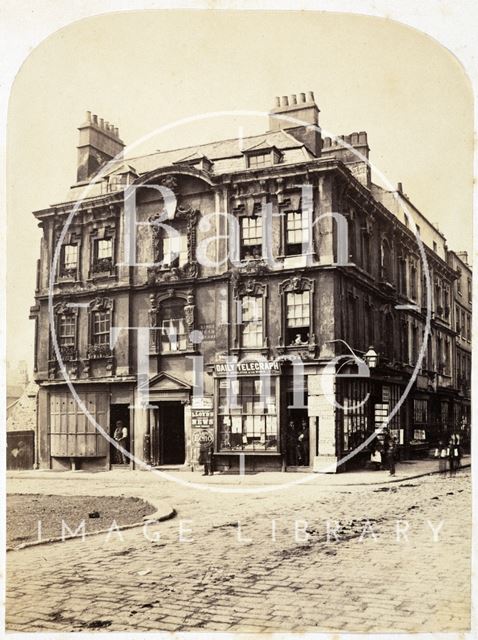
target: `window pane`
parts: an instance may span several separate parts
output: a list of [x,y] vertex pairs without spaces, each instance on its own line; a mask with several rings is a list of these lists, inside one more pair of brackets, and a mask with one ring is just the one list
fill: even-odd
[[241,329],[242,331],[242,345],[245,347],[261,347],[263,344],[263,326],[262,322],[263,302],[261,296],[244,296],[241,301],[242,307]]
[[78,262],[78,245],[65,245],[64,250],[63,257],[64,255],[63,265],[65,269],[76,269]]
[[59,345],[64,347],[69,346],[75,346],[75,316],[60,316],[59,321],[58,329]]
[[249,158],[249,167],[253,168],[258,167],[269,165],[271,164],[271,153],[266,154],[250,155]]
[[184,304],[169,304],[161,310],[159,336],[162,352],[174,352],[186,350],[188,345],[186,324],[184,318]]
[[301,212],[288,212],[286,222],[286,240],[287,244],[300,244],[308,242],[308,237],[307,216],[303,216]]
[[166,235],[163,239],[163,260],[165,265],[170,265],[176,261],[180,267],[187,263],[188,259],[187,246],[187,238],[186,234],[180,234],[180,235],[171,237]]
[[110,332],[110,311],[97,311],[93,313],[93,333],[92,338],[94,344],[109,344]]
[[302,293],[287,293],[287,327],[309,327],[310,322],[309,290]]
[[242,244],[247,245],[261,245],[262,241],[262,218],[259,216],[255,217],[245,217],[241,218],[241,232]]
[[109,258],[113,257],[112,256],[112,239],[103,239],[101,240],[97,240],[97,259]]
[[[275,378],[271,376],[269,385],[263,378],[242,378],[236,381],[238,394],[237,399],[240,409],[229,409],[225,400],[228,386],[232,381],[226,380],[219,380],[219,397],[224,399],[220,404],[219,429],[219,449],[224,450],[277,451],[278,440],[277,435],[277,421],[275,397]],[[264,391],[264,397],[260,394]]]

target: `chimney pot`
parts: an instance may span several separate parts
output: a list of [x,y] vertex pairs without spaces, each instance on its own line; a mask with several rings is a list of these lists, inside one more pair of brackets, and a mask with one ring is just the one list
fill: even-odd
[[292,105],[296,105],[297,103],[297,98],[295,94],[292,94],[289,99],[289,103]]
[[359,142],[364,144],[368,144],[367,139],[367,133],[363,131],[359,132]]
[[306,99],[305,93],[301,93],[299,94],[300,100],[301,103],[305,103]]
[[275,97],[275,105],[276,107],[280,107],[280,97],[276,96],[278,97]]
[[315,102],[314,95],[313,91],[309,91],[308,93],[307,91],[307,100],[310,102]]
[[398,182],[397,187],[397,191],[402,194],[403,192],[403,187],[402,182]]
[[281,102],[281,106],[288,106],[289,102],[288,101],[288,96],[283,96]]
[[[80,138],[78,148],[77,179],[78,183],[89,180],[97,171],[100,166],[117,156],[121,157],[125,146],[119,137],[119,132],[118,128],[108,121],[88,111],[87,116],[88,121],[92,125],[89,127],[83,124],[79,127],[80,133]],[[98,133],[99,128],[104,134]]]

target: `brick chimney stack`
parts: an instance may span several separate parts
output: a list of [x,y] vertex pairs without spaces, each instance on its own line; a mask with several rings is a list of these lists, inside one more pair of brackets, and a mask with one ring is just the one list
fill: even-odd
[[[285,130],[304,144],[315,156],[319,157],[321,152],[321,135],[318,129],[318,119],[319,109],[316,104],[313,92],[309,91],[306,96],[305,92],[288,96],[276,97],[274,108],[270,111],[269,122],[270,131]],[[279,117],[284,116],[296,119],[301,121],[306,124],[301,124]]]
[[118,128],[87,110],[85,122],[79,128],[78,162],[77,173],[77,182],[79,183],[87,181],[97,172],[100,167],[123,151],[125,145],[119,136],[119,132]]

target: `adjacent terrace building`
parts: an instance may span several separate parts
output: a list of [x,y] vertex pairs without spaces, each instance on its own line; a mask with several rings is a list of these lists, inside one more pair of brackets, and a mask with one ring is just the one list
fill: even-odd
[[[154,465],[196,467],[200,441],[213,440],[216,469],[235,469],[244,461],[247,468],[287,470],[302,465],[317,469],[340,470],[363,462],[370,455],[365,449],[342,465],[341,460],[388,420],[404,456],[426,451],[454,430],[466,428],[461,418],[468,410],[470,345],[462,310],[471,317],[467,280],[472,273],[459,254],[449,254],[443,235],[412,205],[400,186],[394,193],[372,183],[367,133],[357,131],[338,140],[320,135],[319,111],[312,93],[277,98],[266,133],[239,140],[235,138],[125,159],[118,129],[89,113],[80,128],[77,180],[66,201],[34,213],[43,232],[33,316],[36,324],[35,378],[40,386],[38,406],[38,461],[41,468],[110,469],[114,451],[88,418],[87,412],[110,434],[119,418],[129,426],[129,451]],[[149,406],[139,403],[138,353],[145,341],[135,327],[150,327],[148,350]],[[50,334],[48,295],[50,278],[53,283],[53,316],[59,350],[77,399],[65,382]],[[135,242],[126,243],[125,189],[136,197]],[[426,331],[428,281],[430,285],[430,333],[417,374],[411,383]],[[232,227],[238,230],[240,264],[227,258]],[[339,212],[346,222],[347,243],[340,239],[339,223],[329,212]],[[203,399],[196,398],[198,361],[203,371]],[[366,358],[370,375],[361,374],[354,355]],[[303,363],[303,376],[293,377],[297,360]],[[199,247],[207,247],[208,262],[198,259]],[[176,230],[174,237],[157,223],[165,221]],[[85,188],[99,169],[104,169],[85,195]],[[60,240],[55,270],[51,273],[56,246]],[[75,207],[75,213],[65,232],[64,224]],[[424,241],[422,256],[415,232]],[[459,276],[463,297],[457,298]],[[265,259],[267,246],[274,260]]]

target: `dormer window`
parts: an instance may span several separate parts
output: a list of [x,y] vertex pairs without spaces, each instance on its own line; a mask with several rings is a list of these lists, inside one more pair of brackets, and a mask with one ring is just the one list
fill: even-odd
[[242,151],[244,152],[246,163],[246,168],[259,169],[266,167],[271,166],[280,162],[282,155],[280,151],[275,146],[271,145],[265,140],[264,140]]
[[196,168],[207,172],[211,172],[213,168],[214,164],[211,159],[204,155],[200,150],[197,150],[193,153],[188,155],[181,159],[174,162],[173,164],[178,165],[183,165],[192,166]]
[[123,190],[125,187],[134,182],[138,175],[133,167],[129,165],[123,164],[123,165],[114,167],[114,169],[110,173],[105,176],[103,186],[104,184],[103,190],[106,192],[114,192]]
[[125,181],[125,177],[121,175],[114,175],[109,177],[108,182],[108,191],[115,191],[122,190],[124,187],[126,183]]
[[271,153],[262,153],[260,154],[250,155],[248,161],[249,168],[260,168],[265,166],[269,166],[272,164],[272,160]]

